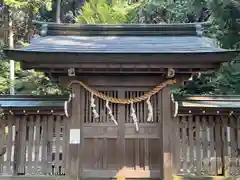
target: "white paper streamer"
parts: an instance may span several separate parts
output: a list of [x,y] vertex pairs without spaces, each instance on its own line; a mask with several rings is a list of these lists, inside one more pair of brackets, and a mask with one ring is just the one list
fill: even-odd
[[178,107],[179,109],[178,104],[179,103],[175,101],[174,103],[175,107],[174,115],[173,116],[174,118],[177,117],[178,113]]
[[133,119],[136,129],[137,133],[139,130],[138,122],[137,118],[134,107],[133,108],[133,103],[131,103],[131,116]]
[[99,114],[98,114],[96,109],[95,100],[93,96],[93,92],[91,95],[91,106],[94,118],[98,118],[99,116]]
[[118,123],[114,117],[112,113],[112,111],[110,107],[109,106],[109,101],[106,101],[106,108],[108,109],[108,113],[112,121],[117,125],[118,125]]
[[148,106],[148,115],[147,122],[152,122],[153,120],[153,108],[150,101],[150,97],[149,97],[146,102]]
[[171,101],[173,102],[175,107],[173,108],[175,108],[174,111],[173,116],[174,118],[177,117],[178,113],[178,107],[179,109],[178,105],[179,106],[177,101],[174,100],[174,97],[172,93],[171,94]]
[[69,94],[69,99],[68,100],[64,102],[64,112],[66,117],[69,117],[68,109],[68,105],[71,101],[72,97],[72,94]]

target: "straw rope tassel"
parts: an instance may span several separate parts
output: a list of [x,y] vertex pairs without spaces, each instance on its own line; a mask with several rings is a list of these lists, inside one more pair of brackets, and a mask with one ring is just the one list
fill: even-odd
[[115,125],[119,125],[118,124],[116,120],[113,115],[111,108],[109,106],[109,101],[106,101],[106,108],[108,109],[108,113],[111,119],[115,124]]
[[148,115],[147,122],[149,122],[153,121],[153,109],[152,105],[150,101],[150,97],[149,97],[146,102],[148,106]]
[[93,98],[94,94],[92,92],[91,95],[91,105],[92,111],[94,118],[98,118],[99,116],[99,114],[97,113],[95,101],[94,96]]
[[137,118],[134,107],[133,108],[133,103],[131,103],[131,116],[133,119],[136,129],[137,133],[139,130],[138,122]]

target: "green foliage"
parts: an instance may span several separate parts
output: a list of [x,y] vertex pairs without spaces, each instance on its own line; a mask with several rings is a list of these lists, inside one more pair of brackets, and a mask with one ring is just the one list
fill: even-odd
[[76,19],[77,23],[86,24],[117,24],[124,23],[128,21],[128,14],[138,5],[134,4],[130,5],[124,0],[113,0],[112,3],[109,3],[108,0],[90,0],[84,4],[82,8],[82,10],[80,14]]
[[57,95],[65,93],[58,85],[55,81],[55,83],[52,81],[42,73],[40,72],[36,72],[33,70],[27,70],[23,71],[20,69],[16,71],[16,75],[17,77],[15,81],[15,88],[18,94],[28,94],[47,95]]
[[174,93],[181,94],[214,94],[215,88],[216,88],[214,84],[214,74],[210,73],[206,73],[200,74],[200,73],[198,74],[194,74],[191,78],[182,89],[177,89],[179,90]]
[[[145,0],[141,1],[139,6],[136,8],[134,10],[131,14],[132,14],[132,19],[131,21],[135,23],[145,23],[149,24],[156,23],[165,23],[181,21],[184,19],[186,11],[185,12],[186,7],[185,3],[179,4],[179,1],[176,2],[172,1],[162,0],[164,1],[143,1]],[[176,8],[180,6],[181,4],[181,8]]]
[[[25,1],[17,0],[4,0],[4,5],[7,6],[12,18],[15,31],[14,32],[14,38],[15,42],[20,42],[24,46],[28,46],[26,45],[30,44],[24,41],[28,38],[26,36],[28,32],[28,22],[32,20],[30,16],[32,10],[36,12],[43,6],[51,11],[51,6],[52,0],[23,0]],[[33,70],[29,70],[25,71],[21,70],[19,63],[15,63],[15,89],[17,94],[47,94],[56,95],[65,93],[65,91],[60,88],[57,83],[52,81],[41,72],[36,72]],[[9,61],[0,61],[0,93],[5,94],[9,93],[9,75],[10,77],[9,70]],[[0,52],[3,47],[4,42],[0,48]]]
[[[211,25],[205,34],[216,39],[223,48],[240,48],[239,23],[240,15],[239,8],[235,5],[240,1],[232,0],[227,1],[223,0],[150,0],[147,1],[141,0],[136,3],[128,3],[127,0],[113,0],[111,3],[107,0],[89,0],[83,6],[79,16],[76,17],[76,22],[84,24],[110,24],[133,23],[145,23],[149,24],[156,23],[182,23],[203,22],[210,21]],[[240,94],[240,58],[236,58],[235,60],[228,63],[223,64],[219,71],[211,73],[196,74],[188,81],[183,89],[178,89],[176,93],[191,94]],[[23,71],[18,67],[16,67],[16,89],[18,93],[53,94],[60,94],[65,92],[41,73],[32,71]],[[26,27],[27,21],[25,17],[32,8],[36,13],[42,7],[50,11],[52,7],[52,0],[6,0],[3,2],[14,10],[15,26],[17,30],[14,37],[18,40],[26,34]],[[8,62],[1,62],[0,73],[0,91],[7,94],[9,84],[8,79],[9,77]],[[46,19],[52,19],[47,17],[43,17]],[[64,3],[69,3],[65,0]],[[73,18],[75,17],[73,12]]]
[[206,11],[207,1],[203,0],[161,0],[163,1],[152,0],[146,1],[142,0],[137,8],[134,9],[132,13],[131,12],[132,16],[131,22],[138,23],[145,23],[149,24],[162,23],[174,23],[189,22],[193,22],[200,21],[200,22],[208,20],[210,14]]
[[[207,34],[218,41],[221,47],[228,49],[240,49],[240,35],[239,37],[240,26],[239,21],[240,17],[240,13],[238,9],[229,1],[212,0],[209,4],[209,8],[211,9],[212,13],[212,25],[209,29]],[[228,63],[224,63],[218,71],[210,74],[205,75],[203,74],[204,79],[211,79],[211,81],[205,81],[198,77],[193,83],[192,81],[188,82],[182,91],[183,93],[188,94],[240,94],[240,58],[239,56],[232,60],[230,58]],[[209,91],[205,91],[204,87],[209,85],[212,88],[207,90]],[[196,82],[201,82],[201,84],[194,83]],[[192,85],[192,88],[186,88]],[[199,92],[198,89],[203,89]],[[193,90],[196,89],[196,91]]]
[[[138,23],[176,23],[203,22],[210,21],[211,25],[209,29],[206,29],[205,34],[217,40],[220,46],[227,49],[240,49],[240,20],[240,9],[236,7],[237,0],[234,5],[232,1],[216,0],[169,0],[157,1],[152,0],[148,1],[141,1],[139,6],[133,10],[131,22]],[[187,82],[183,89],[174,90],[176,93],[185,94],[240,94],[240,58],[236,58],[233,62],[230,58],[229,62],[222,65],[219,71],[212,73],[206,73],[193,75],[192,79]]]
[[[60,88],[57,82],[54,82],[47,77],[42,73],[40,72],[36,72],[33,70],[27,70],[23,71],[20,67],[20,63],[16,61],[15,66],[15,90],[17,94],[25,94],[46,95],[58,95],[66,93],[66,91]],[[0,61],[0,94],[7,94],[9,93],[10,81],[9,83],[10,76],[9,61]],[[0,53],[3,46],[3,42],[1,47],[0,45]]]
[[213,22],[213,26],[209,29],[211,34],[213,38],[216,38],[220,43],[223,48],[232,49],[240,49],[240,38],[239,33],[240,25],[238,21],[240,18],[240,14],[239,10],[234,7],[231,3],[227,2],[224,3],[219,0],[212,0],[211,7],[214,15],[212,19]]
[[1,73],[0,80],[0,94],[3,94],[8,93],[9,89],[9,71],[7,71],[9,68],[9,62],[5,61],[3,62],[1,62],[0,69],[0,75]]
[[47,9],[51,10],[51,6],[52,0],[4,0],[4,4],[11,8],[18,9],[32,9],[35,11],[33,12],[38,12],[39,8],[43,7],[44,5]]
[[[8,72],[9,67],[9,63],[6,61],[1,61],[0,64],[0,94],[4,94],[4,93],[8,92],[9,88],[9,70]],[[2,48],[4,47],[4,43],[1,39],[0,42],[0,55],[2,58]]]

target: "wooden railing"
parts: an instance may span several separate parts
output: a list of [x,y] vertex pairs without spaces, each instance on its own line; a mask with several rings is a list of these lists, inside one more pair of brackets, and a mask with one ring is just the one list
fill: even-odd
[[67,149],[67,127],[68,127],[66,119],[62,116],[50,115],[38,115],[22,116],[6,115],[0,123],[2,135],[5,130],[6,135],[1,142],[0,148],[6,147],[6,152],[0,159],[0,174],[33,175],[64,175],[66,170],[66,156],[65,156]]
[[175,168],[177,175],[185,175],[208,176],[233,176],[240,175],[240,122],[236,117],[222,116],[181,116],[183,117],[178,117],[174,123],[176,133],[173,139],[174,139],[173,144],[174,148],[173,159],[173,165]]

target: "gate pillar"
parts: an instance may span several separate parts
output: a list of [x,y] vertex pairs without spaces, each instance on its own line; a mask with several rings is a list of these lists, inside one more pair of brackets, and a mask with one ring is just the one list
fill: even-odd
[[171,180],[173,179],[172,162],[172,135],[173,133],[172,128],[173,130],[172,122],[173,118],[172,120],[171,101],[171,91],[169,87],[165,87],[162,91],[162,140],[163,166],[163,179],[166,180]]
[[83,88],[79,85],[77,84],[73,84],[71,88],[72,90],[73,95],[71,113],[70,122],[68,133],[69,133],[68,146],[69,150],[68,151],[67,157],[68,161],[67,170],[67,174],[70,179],[76,179],[80,180],[83,174],[82,173],[82,169],[83,145],[83,131],[84,115],[83,111],[84,109],[84,105],[81,100],[84,96],[84,92]]

